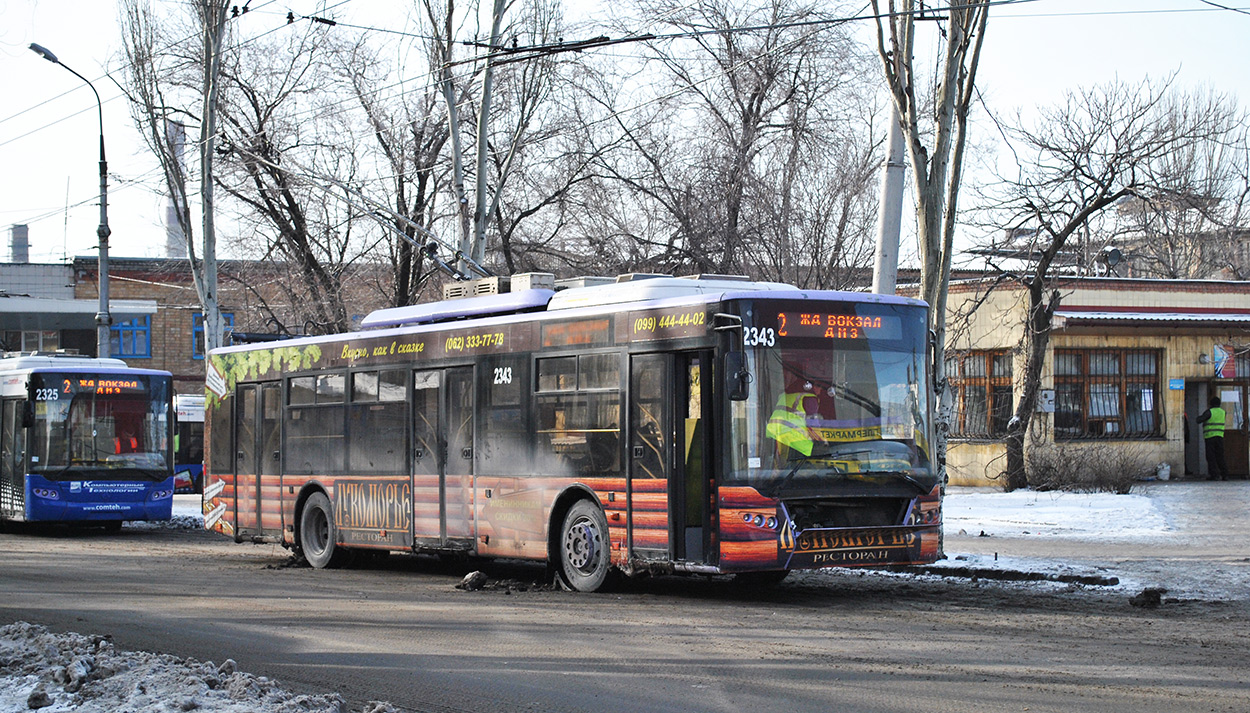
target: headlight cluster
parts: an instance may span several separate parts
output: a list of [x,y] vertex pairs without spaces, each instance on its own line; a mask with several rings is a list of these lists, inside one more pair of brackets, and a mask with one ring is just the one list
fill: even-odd
[[151,493],[150,499],[154,500],[158,500],[172,497],[174,491],[170,490],[156,490]]
[[757,513],[743,513],[743,518],[744,522],[755,526],[772,530],[777,530],[778,521],[775,516],[767,516]]
[[56,489],[38,488],[32,488],[33,494],[39,497],[55,500],[59,498],[59,493]]

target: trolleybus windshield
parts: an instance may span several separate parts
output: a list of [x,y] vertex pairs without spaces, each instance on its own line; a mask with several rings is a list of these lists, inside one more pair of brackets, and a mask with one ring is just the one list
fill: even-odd
[[931,462],[924,310],[913,306],[854,303],[779,303],[759,301],[744,313],[744,339],[752,378],[749,400],[733,404],[734,479],[774,496],[810,493],[833,494],[889,485],[919,494],[928,493],[937,482]]
[[169,381],[165,378],[149,376],[43,372],[31,374],[30,401],[33,407],[33,420],[29,435],[29,471],[51,480],[163,480],[169,477]]

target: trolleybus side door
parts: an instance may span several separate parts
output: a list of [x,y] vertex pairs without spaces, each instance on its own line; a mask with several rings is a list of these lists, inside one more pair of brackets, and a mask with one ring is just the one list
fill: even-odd
[[[238,386],[238,414],[235,438],[236,450],[235,473],[236,531],[238,536],[263,534],[263,529],[280,530],[279,494],[278,481],[280,457],[279,442],[281,415],[281,385],[276,383],[247,384]],[[270,477],[273,494],[270,512],[270,522],[264,522],[262,487],[265,477]]]
[[419,370],[414,373],[413,406],[413,475],[414,535],[417,545],[445,547],[453,544],[467,548],[473,535],[473,463],[474,429],[473,406],[473,367],[458,367],[441,370]]
[[631,556],[647,559],[669,559],[671,555],[668,495],[673,458],[672,397],[672,371],[673,355],[668,353],[630,355],[629,422],[629,544]]

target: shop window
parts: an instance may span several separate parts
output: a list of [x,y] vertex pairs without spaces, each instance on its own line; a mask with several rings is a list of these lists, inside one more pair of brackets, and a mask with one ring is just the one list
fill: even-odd
[[1056,439],[1107,438],[1134,438],[1153,437],[1159,434],[1160,385],[1159,365],[1161,360],[1158,350],[1111,349],[1107,350],[1057,350],[1055,356],[1055,407],[1054,422]]
[[951,436],[970,438],[996,438],[1004,436],[1013,411],[1012,356],[1008,350],[972,351],[947,361],[957,409],[951,430]]
[[117,320],[110,326],[110,356],[125,358],[151,358],[150,315],[145,315],[127,320]]
[[3,350],[10,351],[32,352],[37,351],[57,351],[60,347],[60,332],[55,330],[11,330],[3,333]]

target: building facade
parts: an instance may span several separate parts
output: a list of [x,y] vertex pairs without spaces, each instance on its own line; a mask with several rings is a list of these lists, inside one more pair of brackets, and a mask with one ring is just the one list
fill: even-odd
[[[1029,443],[1062,446],[1066,458],[1092,457],[1100,449],[1115,448],[1174,477],[1205,477],[1207,470],[1197,418],[1211,396],[1219,396],[1227,413],[1226,450],[1231,473],[1244,477],[1250,470],[1250,429],[1245,410],[1250,391],[1250,282],[1073,278],[1055,284],[1062,297],[1044,363],[1040,395]],[[988,281],[966,281],[951,284],[948,318],[948,363],[953,399],[948,467],[951,484],[995,485],[1005,467],[1004,435],[1022,387],[1023,364],[1020,352],[1028,298],[1020,286],[999,285],[990,290]]]

